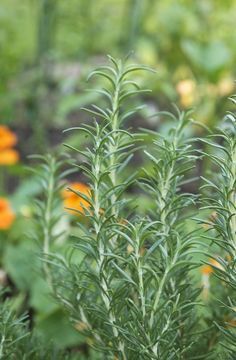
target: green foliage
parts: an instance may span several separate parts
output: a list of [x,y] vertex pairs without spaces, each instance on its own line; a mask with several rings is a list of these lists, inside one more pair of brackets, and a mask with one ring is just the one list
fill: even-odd
[[[139,119],[145,112],[137,99],[144,96],[150,101],[150,91],[139,87],[137,73],[148,73],[152,82],[155,77],[149,67],[133,65],[128,58],[122,61],[109,57],[110,64],[99,67],[90,74],[96,88],[95,94],[78,98],[73,94],[65,97],[58,109],[60,127],[70,111],[85,103],[91,103],[78,123],[67,130],[67,148],[76,160],[63,161],[60,156],[51,155],[34,157],[39,164],[33,163],[33,176],[20,186],[12,199],[13,205],[18,212],[17,220],[12,229],[1,231],[0,286],[9,286],[9,301],[2,297],[0,333],[0,358],[71,359],[81,358],[122,360],[143,359],[177,360],[198,359],[235,359],[235,294],[236,285],[235,262],[235,236],[236,232],[235,183],[236,170],[235,115],[231,112],[227,113],[229,122],[203,140],[196,137],[196,122],[191,119],[192,111],[180,111],[176,106],[174,115],[167,111],[158,112],[148,124],[152,129],[139,129]],[[211,47],[187,40],[180,46],[195,61],[196,70],[217,78],[231,55],[220,42],[213,42]],[[47,38],[47,29],[53,27],[54,1],[43,2],[39,52],[43,64],[54,40]],[[34,137],[45,147],[48,128],[41,130],[40,115],[45,114],[36,95],[32,107],[36,121]],[[199,200],[197,185],[200,171],[203,171],[202,201],[203,224],[207,231],[203,231],[194,218]],[[8,177],[18,174],[26,174],[17,166],[9,170],[4,168],[2,174],[2,192],[8,185]],[[75,205],[63,210],[65,178],[72,182],[67,191],[75,199]],[[73,188],[73,181],[86,183],[87,192]],[[44,82],[51,67],[46,65],[42,72],[41,84],[45,91]],[[203,253],[209,257],[201,272],[198,268]],[[138,0],[129,4],[138,14],[142,6]],[[205,168],[201,169],[202,159],[209,168],[210,174],[205,175]],[[177,15],[180,26],[184,21],[177,5]],[[137,24],[132,23],[132,38],[134,42]],[[169,32],[177,33],[178,24],[173,23]],[[50,93],[52,76],[44,96]],[[210,60],[207,65],[201,60],[202,55]],[[46,16],[48,4],[52,13]],[[205,148],[199,151],[200,142]],[[31,235],[26,238],[25,229]],[[58,1],[57,12],[61,5]],[[157,123],[162,125],[156,130]]]
[[[195,265],[191,258],[197,242],[195,231],[186,231],[185,225],[186,219],[190,219],[191,211],[186,217],[186,208],[190,209],[194,204],[194,195],[180,192],[181,186],[188,180],[187,173],[193,168],[196,158],[191,143],[184,135],[189,122],[189,114],[178,112],[176,117],[170,114],[176,124],[171,127],[168,138],[164,138],[154,133],[154,155],[146,151],[153,164],[153,169],[150,173],[145,170],[145,177],[141,184],[154,201],[154,207],[145,218],[139,218],[132,209],[127,191],[137,178],[137,172],[128,178],[124,175],[135,150],[136,142],[142,138],[141,134],[132,134],[124,129],[123,123],[135,110],[123,105],[127,98],[141,92],[137,84],[128,78],[129,74],[137,70],[146,70],[146,68],[122,63],[110,57],[111,65],[100,67],[91,74],[107,78],[108,86],[100,91],[108,100],[109,106],[103,109],[95,105],[85,111],[97,118],[92,126],[87,124],[69,130],[84,132],[90,139],[90,146],[83,149],[70,148],[77,151],[82,157],[83,161],[77,168],[85,175],[90,186],[91,197],[79,191],[70,190],[89,204],[78,211],[78,215],[88,218],[86,226],[79,223],[80,232],[76,239],[72,260],[55,256],[51,263],[60,275],[55,277],[53,281],[57,282],[56,293],[68,309],[76,328],[92,338],[93,346],[101,351],[108,359],[116,356],[120,359],[168,359],[172,358],[181,359],[186,356],[190,359],[196,356],[191,352],[194,341],[194,330],[196,319],[196,302],[199,290],[191,287],[190,271]],[[76,254],[82,252],[84,256],[81,262],[76,261]]]
[[[205,237],[209,239],[219,247],[220,253],[215,259],[219,265],[214,267],[216,277],[224,283],[227,290],[227,298],[221,299],[216,296],[221,302],[221,306],[226,314],[225,321],[221,321],[218,325],[225,337],[222,345],[227,348],[232,359],[234,359],[236,347],[235,348],[236,333],[234,328],[235,308],[236,272],[235,268],[236,250],[236,119],[234,114],[230,112],[227,117],[227,121],[221,129],[218,129],[218,133],[210,135],[208,140],[202,140],[212,148],[217,149],[217,154],[212,153],[212,151],[205,155],[209,157],[214,167],[218,170],[218,174],[213,178],[204,179],[205,183],[202,188],[209,191],[207,195],[203,200],[204,204],[203,209],[209,209],[213,210],[215,215],[213,220],[208,222],[209,228],[209,232]],[[235,104],[235,96],[231,99]]]
[[[236,4],[233,0],[178,1],[132,0],[69,0],[0,0],[0,126],[6,123],[19,139],[15,147],[21,158],[15,166],[0,166],[0,196],[8,200],[15,219],[9,229],[0,231],[0,287],[7,288],[0,300],[0,343],[4,336],[3,358],[62,359],[146,358],[201,359],[235,359],[235,307],[235,126],[234,103],[224,101],[234,90],[236,52],[234,27]],[[90,187],[92,197],[78,191],[73,194],[91,204],[69,214],[64,211],[61,190],[65,187],[65,181],[69,182],[83,182]],[[86,76],[98,63],[103,63],[107,52],[123,57],[134,50],[127,64],[115,61],[93,72],[91,83],[98,91],[87,91]],[[135,71],[121,77],[132,61],[159,69],[156,75],[149,71]],[[75,159],[64,162],[60,155],[63,151],[59,146],[64,140]],[[233,111],[219,129],[213,130],[227,109]],[[200,192],[203,192],[201,216],[195,214]],[[27,155],[32,154],[55,154],[28,160]],[[172,101],[182,110],[170,115]],[[198,127],[190,121],[192,115],[204,126]],[[201,142],[206,130],[205,124],[210,128],[210,136]],[[196,267],[208,262],[208,273]],[[62,132],[65,127],[78,128],[66,132],[66,139]],[[25,163],[34,169],[33,175],[25,169]],[[201,226],[191,216],[203,218]],[[0,204],[0,223],[4,216]],[[202,180],[204,184],[201,191],[197,187]],[[187,110],[194,106],[194,116]],[[76,163],[71,174],[71,162]],[[153,92],[140,90],[149,87]],[[146,105],[138,110],[140,102]],[[0,137],[0,159],[2,142]],[[80,107],[87,107],[86,113]]]
[[[195,202],[194,195],[180,191],[181,187],[187,181],[191,181],[188,177],[188,172],[194,167],[194,163],[197,157],[194,153],[191,143],[191,139],[186,139],[184,135],[190,122],[189,114],[182,113],[177,110],[177,116],[168,113],[174,123],[167,136],[156,135],[154,156],[147,152],[146,153],[153,163],[153,171],[147,173],[143,185],[150,194],[155,206],[150,215],[155,224],[155,231],[153,240],[148,242],[148,250],[143,262],[144,269],[149,268],[154,278],[148,285],[149,289],[148,301],[151,305],[150,320],[153,338],[159,338],[155,344],[156,354],[160,359],[168,359],[172,357],[179,359],[188,354],[187,358],[192,358],[191,347],[196,341],[194,330],[195,319],[193,310],[198,291],[190,286],[191,280],[188,273],[195,264],[191,259],[197,243],[198,235],[195,231],[187,231],[185,224],[191,217],[191,209]],[[153,288],[159,288],[153,300]]]
[[[41,344],[37,338],[32,335],[32,332],[30,332],[29,323],[27,316],[23,316],[17,317],[17,316],[14,310],[12,310],[12,305],[9,300],[5,300],[3,304],[0,309],[0,359],[12,359],[10,360],[19,359],[33,359],[40,360],[46,359],[50,360],[55,359],[65,359],[67,358],[66,354],[61,354],[53,349],[49,344],[42,348]],[[4,293],[0,295],[3,297]]]
[[18,356],[22,355],[22,347],[24,352],[24,346],[25,338],[29,338],[29,331],[27,331],[27,327],[25,323],[24,324],[25,317],[18,318],[14,317],[13,312],[9,309],[9,305],[6,301],[1,308],[0,319],[1,328],[0,329],[1,340],[0,351],[0,358],[7,358],[8,355],[10,359],[15,357],[12,356]]

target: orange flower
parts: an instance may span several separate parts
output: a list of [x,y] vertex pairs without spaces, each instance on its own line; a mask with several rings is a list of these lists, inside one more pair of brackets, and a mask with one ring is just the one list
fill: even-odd
[[203,265],[201,268],[201,273],[204,275],[209,275],[214,272],[214,267],[215,267],[219,269],[223,270],[223,268],[221,264],[217,261],[214,259],[210,259],[209,263],[210,262],[213,266],[213,268],[211,265],[207,264]]
[[206,301],[208,299],[210,287],[210,276],[214,271],[214,267],[218,268],[219,269],[224,270],[223,266],[216,260],[211,258],[209,261],[210,264],[206,264],[201,267],[202,279],[203,293],[203,297]]
[[[84,208],[88,209],[90,207],[89,203],[80,196],[76,194],[68,189],[66,189],[62,191],[62,196],[64,199],[64,204],[65,208],[71,208],[65,210],[69,212],[70,213],[75,214],[76,210],[81,212],[84,213]],[[91,194],[90,189],[86,184],[78,182],[73,183],[69,184],[69,188],[70,188],[75,191],[77,191],[87,196],[87,197],[91,197]],[[71,209],[76,209],[74,210]]]
[[10,130],[7,126],[1,125],[0,126],[0,150],[3,150],[15,146],[17,142],[17,138],[15,134],[11,131]]
[[0,198],[0,229],[2,230],[6,230],[10,228],[15,218],[15,214],[13,212],[11,208],[8,200],[4,198]]
[[16,150],[12,149],[8,149],[0,151],[0,165],[12,165],[16,164],[19,160],[19,154]]
[[213,271],[213,269],[210,265],[206,264],[202,266],[201,269],[201,273],[204,275],[210,275]]
[[17,151],[13,149],[11,149],[17,142],[17,138],[15,134],[11,131],[10,131],[8,127],[1,125],[0,126],[0,165],[12,165],[18,162],[19,158],[19,155]]

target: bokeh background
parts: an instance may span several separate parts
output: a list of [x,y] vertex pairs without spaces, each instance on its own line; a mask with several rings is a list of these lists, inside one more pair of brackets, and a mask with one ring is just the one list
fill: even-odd
[[88,116],[81,111],[81,107],[94,103],[103,104],[96,93],[88,92],[87,88],[101,85],[99,80],[93,80],[92,85],[85,82],[89,73],[96,66],[107,62],[106,53],[122,59],[131,52],[130,58],[134,62],[147,65],[156,70],[156,74],[142,73],[135,75],[143,87],[150,88],[152,92],[136,100],[138,104],[145,101],[146,107],[128,123],[134,127],[147,127],[165,132],[165,123],[157,116],[149,116],[160,110],[171,110],[173,102],[183,109],[194,108],[193,118],[210,127],[218,125],[227,110],[231,110],[231,104],[227,98],[235,92],[234,80],[236,76],[236,38],[235,25],[236,3],[232,0],[200,0],[196,1],[180,0],[1,0],[0,8],[0,125],[9,127],[18,139],[14,149],[20,157],[13,165],[0,166],[0,197],[9,200],[14,214],[14,223],[6,230],[0,230],[0,281],[2,285],[10,287],[10,292],[16,300],[16,308],[29,313],[36,329],[45,339],[52,338],[57,346],[68,348],[77,347],[82,354],[86,354],[86,346],[78,345],[83,342],[69,325],[61,309],[46,296],[46,286],[40,276],[29,269],[29,259],[35,251],[32,241],[25,236],[25,230],[31,228],[32,198],[39,190],[37,182],[28,172],[25,166],[31,164],[27,157],[31,154],[41,154],[52,151],[63,152],[61,142],[67,142],[74,146],[81,146],[83,140],[77,134],[67,135],[63,134],[64,129],[87,120]]

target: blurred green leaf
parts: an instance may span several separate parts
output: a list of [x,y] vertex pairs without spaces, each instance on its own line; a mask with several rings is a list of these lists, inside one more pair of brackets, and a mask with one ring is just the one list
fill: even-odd
[[227,46],[223,43],[219,41],[215,41],[208,43],[210,44],[203,45],[199,43],[193,41],[187,40],[182,40],[182,47],[186,55],[189,57],[193,64],[197,65],[199,67],[203,70],[210,73],[215,72],[221,69],[227,65],[231,59],[231,53]]

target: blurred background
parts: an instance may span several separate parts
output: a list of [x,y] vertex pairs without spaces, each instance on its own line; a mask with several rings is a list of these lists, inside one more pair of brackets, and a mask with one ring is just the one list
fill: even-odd
[[200,0],[193,2],[186,0],[145,0],[100,0],[95,2],[91,0],[1,0],[0,9],[0,121],[16,129],[20,136],[24,134],[23,155],[32,150],[37,151],[44,149],[62,129],[70,124],[70,120],[78,116],[79,108],[93,100],[90,95],[84,93],[85,80],[90,70],[95,66],[103,62],[106,54],[122,58],[133,50],[135,62],[146,64],[157,70],[157,76],[150,76],[145,84],[153,90],[150,100],[158,107],[167,109],[172,101],[183,107],[196,107],[196,116],[198,120],[210,124],[215,123],[225,111],[225,99],[234,89],[236,51],[234,25],[236,6],[234,0]]
[[[231,105],[227,98],[235,92],[234,80],[236,76],[236,38],[235,25],[236,3],[232,0],[144,0],[1,0],[0,7],[0,197],[0,213],[8,211],[8,226],[0,228],[0,282],[11,287],[11,291],[18,300],[19,307],[29,310],[38,332],[47,338],[52,336],[58,346],[69,347],[78,343],[78,336],[66,322],[62,310],[51,303],[44,294],[45,286],[34,271],[30,280],[28,259],[35,250],[23,234],[26,228],[30,228],[31,208],[31,199],[39,190],[37,182],[29,174],[25,167],[29,162],[27,155],[58,150],[63,153],[61,143],[65,141],[74,146],[81,145],[83,140],[77,134],[63,135],[62,131],[72,125],[77,125],[89,118],[79,109],[94,102],[100,104],[101,100],[96,93],[85,91],[90,87],[99,86],[101,81],[95,80],[90,85],[85,81],[89,73],[96,66],[107,62],[106,54],[110,54],[114,57],[123,58],[132,51],[131,60],[151,67],[158,72],[154,75],[145,72],[135,75],[142,86],[151,89],[151,93],[135,101],[146,103],[146,108],[128,123],[135,127],[143,126],[165,132],[165,123],[158,117],[148,117],[159,110],[172,110],[172,103],[176,104],[182,109],[194,108],[193,118],[210,127],[217,125]],[[2,143],[10,138],[7,147]]]

